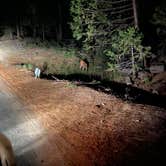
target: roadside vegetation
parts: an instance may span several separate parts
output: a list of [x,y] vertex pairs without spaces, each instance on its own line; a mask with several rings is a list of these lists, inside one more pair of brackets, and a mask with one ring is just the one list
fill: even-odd
[[[149,69],[150,65],[157,56],[163,58],[165,47],[164,42],[159,42],[159,45],[155,48],[161,48],[161,52],[159,51],[154,57],[153,48],[144,44],[144,34],[139,30],[138,26],[131,21],[123,22],[128,18],[134,14],[130,13],[126,14],[121,11],[121,7],[119,8],[118,3],[112,3],[108,0],[104,1],[90,0],[92,1],[80,0],[71,0],[70,7],[70,14],[71,18],[69,23],[72,35],[72,39],[62,39],[57,41],[52,39],[47,40],[46,35],[44,39],[36,36],[35,38],[23,36],[14,41],[18,51],[20,51],[20,55],[15,58],[15,62],[16,66],[33,71],[37,66],[41,68],[42,74],[45,78],[56,77],[59,75],[78,77],[78,80],[100,81],[104,80],[109,81],[116,81],[137,86],[143,83],[150,84],[154,75]],[[164,39],[165,31],[164,32],[165,22],[165,11],[163,8],[160,12],[157,6],[151,21],[156,26],[157,34],[159,39]],[[80,60],[83,60],[88,66],[87,70],[80,70]],[[1,38],[6,39],[10,38],[9,32],[7,30],[3,33],[1,33]],[[116,12],[122,14],[115,14],[114,10],[119,10]],[[161,61],[164,66],[166,61]],[[130,4],[124,4],[123,8]]]

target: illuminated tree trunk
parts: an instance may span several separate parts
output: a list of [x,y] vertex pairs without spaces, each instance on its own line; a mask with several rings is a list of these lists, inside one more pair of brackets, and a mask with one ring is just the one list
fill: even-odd
[[17,39],[21,38],[20,37],[20,33],[19,24],[17,22],[16,29]]
[[20,24],[20,36],[23,37],[24,37],[23,22],[21,19]]
[[13,40],[13,30],[12,26],[9,30],[10,41],[11,40]]
[[135,28],[139,28],[138,24],[138,20],[137,9],[136,0],[132,0],[133,4],[133,10],[134,18],[134,22]]

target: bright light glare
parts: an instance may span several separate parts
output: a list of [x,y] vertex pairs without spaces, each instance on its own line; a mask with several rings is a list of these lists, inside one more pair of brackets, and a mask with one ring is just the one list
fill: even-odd
[[36,120],[38,119],[31,119],[23,123],[18,125],[13,128],[10,129],[6,131],[4,131],[5,135],[10,136],[12,141],[13,146],[16,156],[22,155],[23,154],[27,152],[33,150],[31,149],[35,149],[39,146],[45,141],[45,137],[42,136],[45,135],[43,130],[41,126],[40,125],[39,121]]

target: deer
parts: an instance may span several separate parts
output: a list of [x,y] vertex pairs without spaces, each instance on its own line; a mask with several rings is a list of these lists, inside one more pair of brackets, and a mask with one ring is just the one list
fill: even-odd
[[6,136],[1,133],[0,134],[0,156],[1,166],[16,166],[14,154],[12,146],[10,141]]
[[87,71],[89,66],[89,62],[86,60],[82,60],[81,58],[80,63],[80,70],[84,70]]

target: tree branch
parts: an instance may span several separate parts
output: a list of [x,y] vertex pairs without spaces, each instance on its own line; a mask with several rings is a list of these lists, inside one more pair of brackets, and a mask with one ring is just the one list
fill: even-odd
[[111,14],[118,14],[123,13],[128,11],[132,11],[134,9],[132,8],[127,8],[129,9],[124,9],[119,11],[111,12]]
[[118,23],[121,23],[135,18],[132,16],[130,17],[129,17],[122,19],[116,19],[110,22],[112,23],[112,24],[120,22]]

